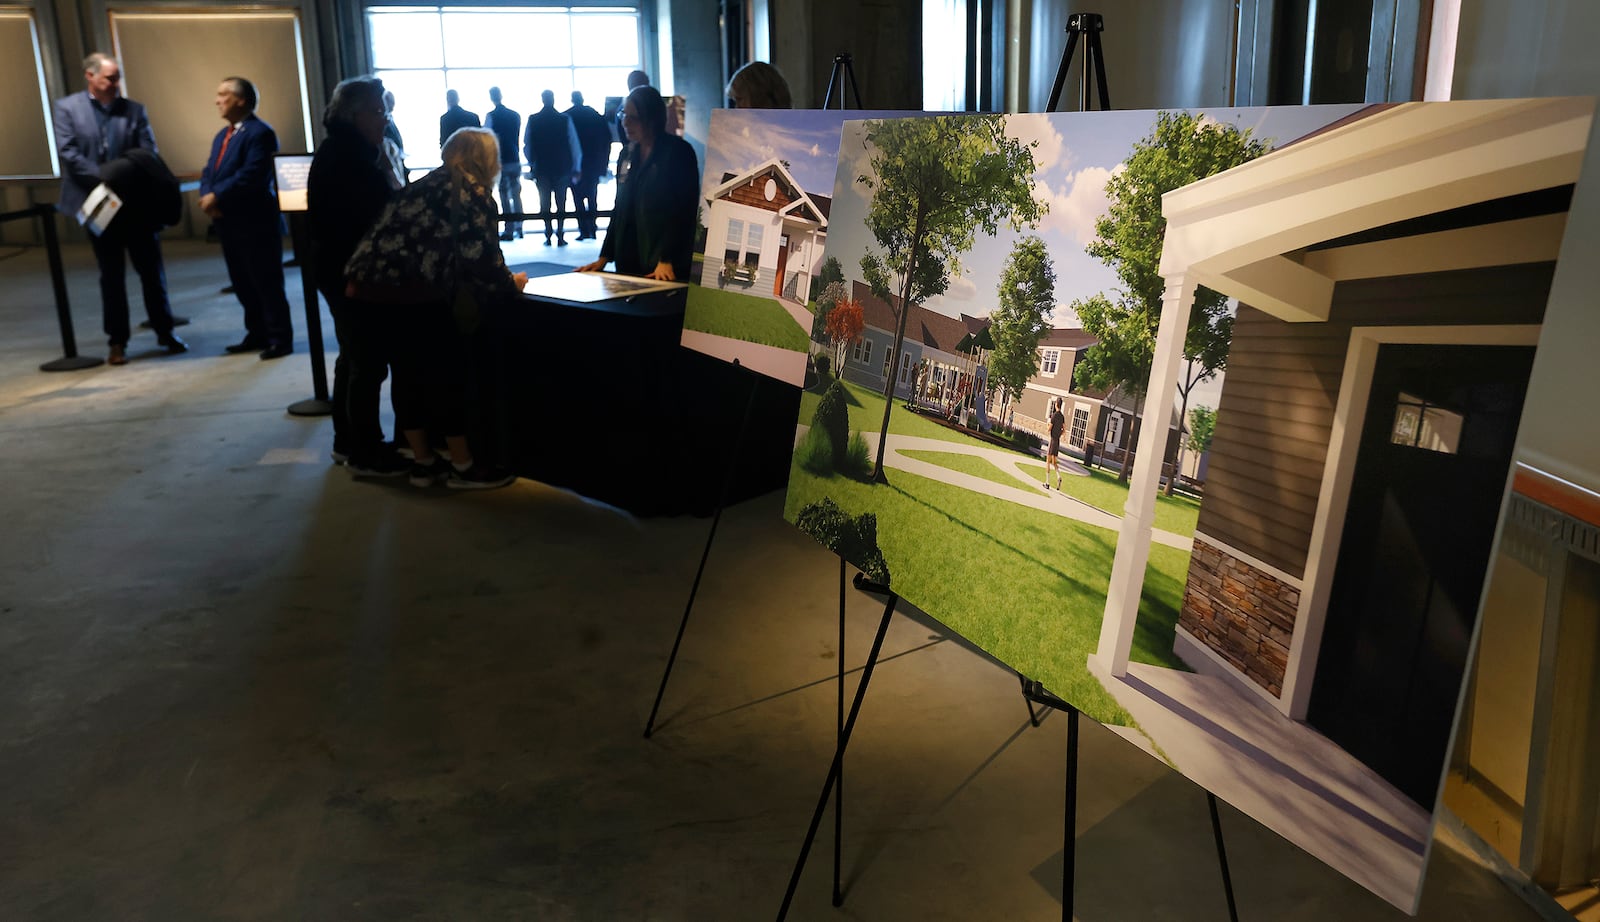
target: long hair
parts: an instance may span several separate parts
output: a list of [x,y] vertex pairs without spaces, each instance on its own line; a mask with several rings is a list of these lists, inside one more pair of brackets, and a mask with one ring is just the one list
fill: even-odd
[[492,186],[498,181],[501,171],[497,138],[492,129],[470,128],[460,128],[450,135],[441,151],[442,163],[453,175],[463,177],[474,184],[487,187]]

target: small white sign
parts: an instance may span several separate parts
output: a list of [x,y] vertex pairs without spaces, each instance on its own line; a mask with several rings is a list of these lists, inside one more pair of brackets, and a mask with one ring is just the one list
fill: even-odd
[[120,210],[123,203],[121,198],[106,185],[102,183],[89,193],[83,205],[76,215],[78,222],[86,227],[97,236],[103,233]]

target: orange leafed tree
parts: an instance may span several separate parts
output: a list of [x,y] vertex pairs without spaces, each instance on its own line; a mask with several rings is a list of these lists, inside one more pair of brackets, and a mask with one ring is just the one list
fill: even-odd
[[841,298],[829,313],[826,322],[826,332],[835,351],[834,360],[834,369],[842,369],[846,351],[850,343],[860,336],[864,328],[864,314],[860,301],[850,298]]

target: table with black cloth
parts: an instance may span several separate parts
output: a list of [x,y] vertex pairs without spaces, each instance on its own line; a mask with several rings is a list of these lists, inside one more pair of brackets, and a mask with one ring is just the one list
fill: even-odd
[[[498,458],[518,474],[645,516],[713,513],[726,478],[728,505],[786,485],[799,406],[800,389],[680,346],[685,288],[590,303],[530,297],[486,311],[479,337],[479,436],[489,457]],[[739,439],[748,404],[749,419]]]

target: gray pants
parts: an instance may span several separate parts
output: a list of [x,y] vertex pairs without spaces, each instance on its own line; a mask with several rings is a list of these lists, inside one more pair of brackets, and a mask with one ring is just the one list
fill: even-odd
[[[520,214],[523,209],[521,198],[521,163],[503,163],[499,184],[499,191],[503,214]],[[522,225],[520,220],[506,220],[505,231],[521,233]]]

